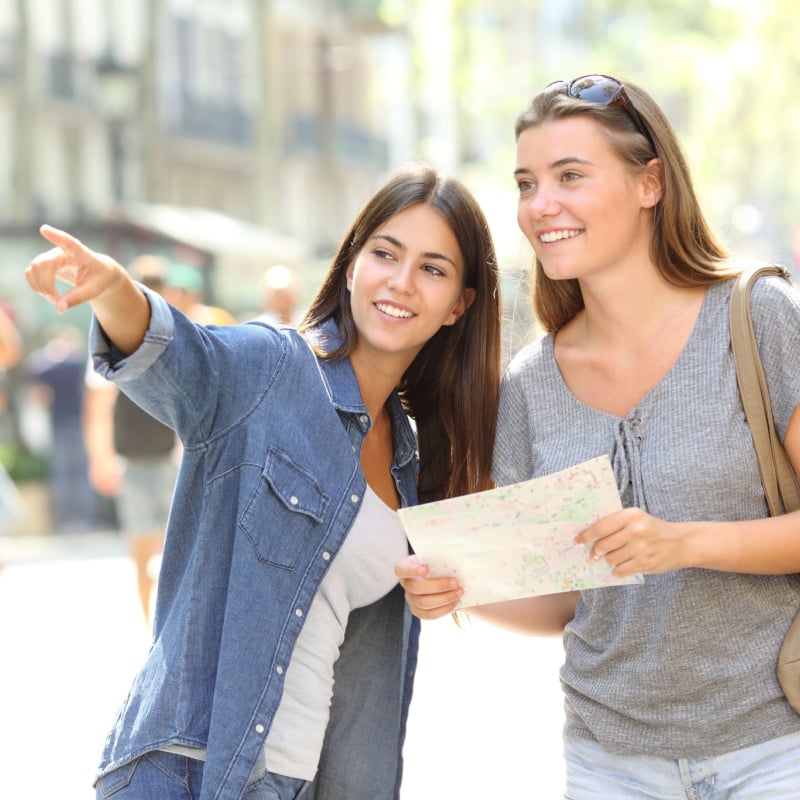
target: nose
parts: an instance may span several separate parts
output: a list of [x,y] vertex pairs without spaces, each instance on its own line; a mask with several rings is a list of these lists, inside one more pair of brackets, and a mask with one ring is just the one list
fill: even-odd
[[536,217],[551,215],[557,213],[558,205],[553,188],[543,182],[537,188],[525,202],[519,205],[525,206],[530,214]]
[[517,212],[517,220],[520,230],[525,234],[527,238],[531,239],[531,232],[538,222],[549,217],[554,217],[560,212],[560,206],[552,189],[540,184],[535,191],[526,196],[521,196],[518,203]]
[[409,261],[398,262],[395,271],[394,269],[387,281],[387,287],[394,292],[401,294],[412,294],[414,290],[414,286],[413,279],[414,275],[413,266]]

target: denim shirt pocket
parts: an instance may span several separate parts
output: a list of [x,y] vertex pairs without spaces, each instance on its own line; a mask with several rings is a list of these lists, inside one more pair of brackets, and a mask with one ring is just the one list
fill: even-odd
[[287,569],[294,568],[303,549],[312,534],[323,535],[319,529],[323,522],[330,499],[313,476],[301,468],[286,454],[270,447],[259,485],[240,516],[239,526],[251,543],[259,561]]

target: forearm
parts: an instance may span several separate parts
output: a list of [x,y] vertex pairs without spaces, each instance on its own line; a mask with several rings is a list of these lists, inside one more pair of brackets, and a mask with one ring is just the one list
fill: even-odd
[[142,342],[150,321],[150,305],[144,294],[134,282],[125,275],[114,287],[91,301],[91,306],[100,326],[107,337],[123,355],[129,355],[137,350]]
[[[730,572],[772,575],[800,573],[800,510],[788,514],[750,521],[722,522],[698,522],[684,523],[690,557],[696,562],[689,565]],[[797,406],[790,420],[783,443],[796,475],[800,475],[800,406]]]
[[688,545],[689,566],[739,573],[762,574],[781,574],[800,573],[800,511],[784,515],[751,521],[721,522],[699,522],[681,523],[686,529],[685,539]]
[[515,633],[530,635],[561,635],[566,625],[573,619],[579,594],[577,591],[560,593],[508,601],[469,608],[463,612]]

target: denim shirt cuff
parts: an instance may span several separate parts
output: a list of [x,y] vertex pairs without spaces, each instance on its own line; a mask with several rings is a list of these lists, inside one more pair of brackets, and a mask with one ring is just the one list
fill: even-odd
[[110,380],[123,380],[136,378],[142,374],[159,358],[173,338],[174,324],[171,307],[160,295],[137,283],[147,297],[151,310],[151,316],[149,326],[142,343],[135,352],[127,356],[122,355],[105,334],[95,316],[92,317],[89,333],[89,350],[93,367],[98,374]]

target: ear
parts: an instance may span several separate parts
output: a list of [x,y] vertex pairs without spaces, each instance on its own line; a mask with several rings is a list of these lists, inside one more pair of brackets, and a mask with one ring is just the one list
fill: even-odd
[[352,292],[352,287],[354,268],[354,260],[352,260],[348,266],[346,271],[347,289]]
[[647,208],[654,208],[662,198],[664,189],[663,165],[660,159],[655,158],[650,160],[641,175],[641,195],[642,207]]
[[443,324],[449,326],[453,325],[459,320],[474,301],[476,296],[476,290],[473,288],[468,288],[463,290],[456,304],[447,319]]

